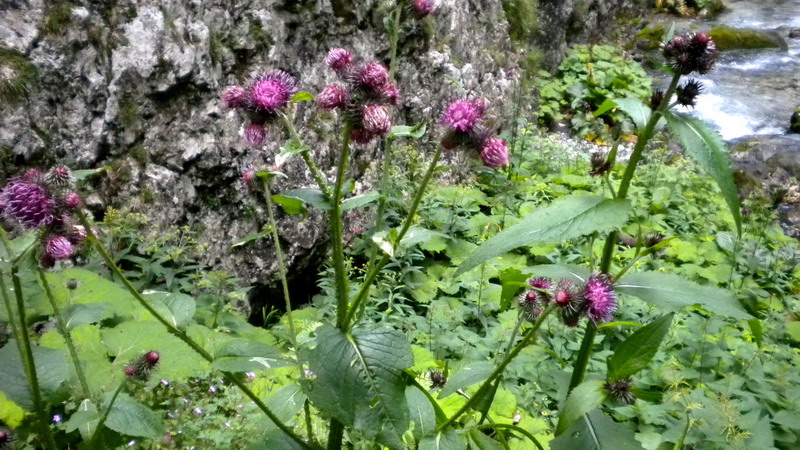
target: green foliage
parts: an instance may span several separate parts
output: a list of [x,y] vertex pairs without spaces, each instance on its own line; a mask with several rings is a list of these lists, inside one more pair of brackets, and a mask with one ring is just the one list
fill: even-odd
[[610,131],[610,127],[618,124],[622,126],[623,131],[632,131],[623,114],[610,110],[596,116],[595,113],[606,100],[630,97],[642,99],[649,97],[651,81],[639,64],[626,58],[620,49],[611,46],[599,45],[577,45],[569,51],[555,76],[551,78],[545,74],[540,86],[540,104],[539,109],[540,119],[547,124],[565,119],[569,119],[575,134],[581,137],[607,137]]
[[604,383],[602,380],[585,381],[575,388],[569,395],[564,406],[555,431],[556,436],[561,435],[574,424],[580,420],[583,420],[583,416],[589,412],[599,407],[606,400],[606,395],[603,387]]
[[538,2],[535,0],[503,0],[502,5],[509,24],[509,31],[512,40],[520,42],[529,42],[537,30],[539,18],[538,15]]
[[15,50],[0,47],[0,105],[5,104],[12,104],[25,97],[31,90],[38,76],[38,71],[26,56]]
[[614,354],[608,361],[607,377],[611,380],[616,380],[631,376],[648,367],[656,353],[660,344],[668,332],[672,323],[673,314],[668,314],[638,330],[616,347]]
[[65,33],[68,28],[72,23],[72,11],[75,6],[72,2],[64,1],[58,1],[48,7],[42,29],[43,32],[50,35],[56,35]]

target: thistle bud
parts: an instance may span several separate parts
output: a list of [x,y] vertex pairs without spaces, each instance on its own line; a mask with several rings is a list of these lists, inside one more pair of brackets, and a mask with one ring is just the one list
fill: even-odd
[[617,402],[624,405],[629,405],[635,403],[635,397],[631,391],[632,381],[630,378],[625,378],[619,380],[609,381],[604,384],[604,388],[611,398]]
[[654,111],[660,106],[663,101],[665,94],[664,90],[655,90],[652,94],[649,100],[649,104],[650,108]]
[[317,105],[322,109],[330,110],[344,107],[348,100],[348,92],[342,86],[334,84],[325,87],[321,93],[316,98]]
[[377,61],[372,61],[362,68],[358,76],[358,80],[360,84],[375,91],[379,91],[389,82],[389,75],[388,71],[384,65]]
[[25,228],[38,228],[48,225],[53,222],[56,205],[48,190],[40,184],[27,181],[27,174],[24,178],[13,181],[0,192],[0,202],[3,206],[3,214],[5,218],[20,225]]
[[56,166],[51,169],[44,178],[45,181],[50,187],[58,189],[66,187],[72,184],[72,176],[70,171],[67,167],[61,166]]
[[440,388],[445,385],[447,380],[445,376],[442,372],[435,370],[430,370],[429,375],[432,385],[432,387],[436,388]]
[[160,359],[160,354],[155,351],[150,351],[145,354],[144,358],[147,362],[149,365],[154,366],[158,363]]
[[480,156],[485,166],[492,168],[498,168],[506,166],[509,164],[509,153],[507,145],[504,140],[496,138],[489,138],[484,144],[481,151]]
[[80,195],[75,192],[68,192],[64,197],[64,206],[70,209],[78,209],[81,205],[81,200]]
[[677,88],[677,99],[680,104],[687,107],[692,107],[696,106],[696,99],[699,94],[703,92],[704,87],[700,81],[692,79],[683,85]]
[[69,259],[73,254],[73,248],[71,243],[66,237],[60,236],[51,236],[45,240],[45,254],[54,261],[65,260]]
[[256,109],[272,114],[276,113],[283,108],[287,106],[292,96],[297,92],[296,85],[296,80],[290,75],[282,70],[274,69],[258,77],[251,81],[248,87],[250,105]]
[[267,134],[266,130],[263,124],[256,123],[252,123],[246,127],[244,133],[244,141],[250,146],[254,148],[259,148],[266,142]]
[[244,108],[247,106],[247,92],[242,86],[230,86],[223,91],[221,95],[221,99],[227,108],[233,109]]
[[13,434],[11,430],[4,428],[0,428],[0,450],[10,449],[15,439]]
[[436,6],[433,0],[414,0],[412,6],[413,11],[416,18],[421,19],[426,17],[434,11]]
[[376,135],[386,135],[391,128],[391,118],[386,108],[380,105],[367,105],[362,112],[362,120],[363,128],[369,132]]
[[69,279],[66,284],[66,288],[69,290],[77,290],[77,289],[79,285],[78,280],[74,279]]
[[611,168],[611,162],[607,160],[606,155],[600,152],[596,152],[591,154],[590,160],[591,166],[590,175],[595,176],[600,176],[608,172]]
[[338,73],[346,72],[351,67],[353,58],[352,54],[348,50],[341,48],[335,48],[330,50],[325,59],[326,65]]

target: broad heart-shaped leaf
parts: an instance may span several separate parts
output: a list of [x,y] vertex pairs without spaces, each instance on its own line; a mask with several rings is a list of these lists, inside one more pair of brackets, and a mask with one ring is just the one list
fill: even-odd
[[[144,297],[148,300],[153,308],[157,311],[174,326],[181,327],[185,325],[191,320],[194,315],[196,307],[196,303],[193,297],[182,293],[174,293],[153,291],[144,293]],[[145,311],[145,318],[155,320],[151,314]]]
[[89,399],[85,399],[81,403],[77,411],[70,416],[69,420],[64,425],[67,433],[77,430],[80,432],[82,439],[86,440],[90,439],[99,422],[101,416],[93,402]]
[[364,194],[352,197],[347,199],[342,202],[341,207],[342,211],[346,211],[357,208],[365,206],[376,201],[380,198],[380,193],[376,191],[371,191]]
[[[318,189],[303,188],[299,189],[292,189],[281,193],[280,196],[293,198],[301,200],[315,208],[323,210],[327,210],[332,209],[330,205],[325,199],[323,193]],[[274,201],[277,196],[273,196]]]
[[[290,384],[281,387],[274,392],[270,396],[265,402],[267,406],[278,418],[283,423],[287,423],[302,410],[307,397],[298,384]],[[270,420],[263,423],[263,440],[268,441],[281,438],[281,442],[294,442]],[[295,447],[275,446],[265,448],[293,448]]]
[[647,367],[656,353],[661,342],[669,330],[674,313],[670,313],[637,330],[616,348],[614,353],[609,359],[607,364],[608,368],[607,377],[614,380],[630,376]]
[[222,344],[220,349],[216,352],[212,367],[219,370],[234,372],[243,372],[261,370],[267,370],[287,366],[292,364],[282,357],[278,349],[271,345],[256,341],[241,339],[232,339]]
[[695,160],[701,168],[707,172],[716,182],[731,211],[739,236],[742,232],[741,223],[741,208],[736,186],[732,174],[729,155],[725,144],[719,134],[697,118],[682,113],[666,112],[665,117],[673,134],[680,140],[687,154]]
[[720,315],[736,319],[753,319],[730,292],[716,287],[700,285],[673,274],[658,272],[641,272],[624,276],[615,286],[618,291],[638,297],[657,306],[670,310],[679,310],[686,306],[699,305],[707,310]]
[[633,429],[618,423],[600,411],[593,411],[584,416],[557,438],[549,442],[550,450],[641,450],[642,446],[635,438]]
[[317,330],[316,348],[308,353],[309,366],[316,378],[307,388],[307,394],[316,407],[336,418],[344,424],[361,432],[369,439],[373,439],[391,448],[403,448],[402,436],[409,427],[410,419],[405,394],[406,383],[403,376],[403,369],[413,366],[413,354],[410,346],[401,332],[386,328],[354,328],[351,334],[346,334],[331,326],[326,325]]
[[[56,300],[63,309],[71,301],[71,305],[92,304],[102,304],[104,310],[101,316],[105,318],[113,315],[130,316],[138,304],[133,296],[122,286],[106,279],[91,271],[78,268],[71,268],[58,272],[46,272],[46,278]],[[29,303],[46,305],[47,313],[53,313],[44,292],[40,292],[28,299]],[[77,289],[69,291],[66,286],[73,279],[77,284]]]
[[496,369],[489,361],[478,361],[473,363],[468,364],[451,376],[439,394],[439,398],[444,398],[460,390],[465,389],[471,385],[484,381]]
[[535,277],[546,277],[558,279],[568,279],[577,283],[585,283],[591,274],[591,271],[587,268],[575,265],[565,265],[546,264],[529,267],[525,271]]
[[586,381],[576,387],[569,395],[561,412],[554,436],[558,436],[563,433],[586,414],[602,405],[606,398],[604,387],[603,389],[604,381],[600,380]]
[[418,450],[466,450],[467,446],[466,442],[459,435],[455,430],[450,429],[424,438],[419,444]]
[[426,395],[420,391],[416,386],[407,386],[405,393],[409,409],[411,420],[414,424],[413,435],[418,442],[424,436],[433,432],[436,426],[436,422],[435,411]]
[[[15,341],[11,340],[0,350],[0,390],[12,401],[27,411],[33,411],[33,401],[24,367],[17,348]],[[58,389],[67,378],[69,374],[66,351],[39,347],[32,344],[32,348],[39,385],[44,398]]]
[[271,197],[273,202],[281,206],[286,213],[292,215],[300,215],[298,214],[306,215],[307,211],[304,201],[298,198],[281,195],[274,195]]
[[388,136],[390,139],[398,137],[407,137],[415,139],[421,138],[425,134],[426,130],[425,124],[420,124],[415,126],[409,126],[403,125],[393,126]]
[[[145,406],[137,402],[125,393],[120,393],[117,397],[109,412],[108,416],[105,422],[105,426],[112,430],[124,435],[154,438],[161,437],[166,433],[163,425],[155,413]],[[110,401],[109,397],[106,401]]]
[[626,97],[628,98],[615,99],[614,101],[617,107],[624,112],[631,118],[637,129],[642,130],[650,118],[651,114],[652,114],[650,109],[641,99],[633,97]]
[[497,234],[480,245],[457,270],[454,276],[458,276],[492,258],[519,247],[538,242],[549,241],[559,242],[575,238],[595,232],[607,231],[621,227],[626,222],[632,208],[626,200],[616,200],[598,196],[573,196],[558,200],[525,216],[521,221]]

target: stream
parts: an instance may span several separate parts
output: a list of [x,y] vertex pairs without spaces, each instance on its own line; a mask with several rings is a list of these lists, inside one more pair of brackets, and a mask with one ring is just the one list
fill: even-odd
[[[800,104],[800,38],[788,38],[789,30],[800,29],[800,0],[726,0],[727,10],[712,20],[681,21],[676,24],[680,30],[694,26],[703,31],[718,25],[778,32],[785,40],[789,49],[732,50],[719,53],[716,69],[706,75],[698,77],[704,84],[705,90],[692,114],[714,125],[726,141],[757,135],[783,135],[787,132],[791,115]],[[800,140],[796,140],[799,149]]]

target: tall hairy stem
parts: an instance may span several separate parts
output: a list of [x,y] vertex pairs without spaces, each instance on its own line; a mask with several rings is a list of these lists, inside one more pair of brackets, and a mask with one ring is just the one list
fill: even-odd
[[290,335],[290,341],[293,347],[297,350],[296,333],[292,317],[292,307],[290,297],[290,293],[287,280],[287,273],[284,254],[280,242],[280,238],[277,231],[277,224],[274,212],[274,204],[271,198],[271,182],[266,179],[262,179],[270,227],[270,233],[274,243],[276,251],[276,258],[278,263],[279,275],[281,282],[284,297]]
[[343,331],[347,330],[346,322],[349,300],[349,281],[346,269],[344,253],[342,213],[341,207],[342,193],[350,152],[350,136],[352,127],[348,125],[344,128],[342,146],[334,190],[331,201],[330,222],[335,283],[337,303],[337,327]]
[[[396,251],[400,243],[412,224],[417,211],[427,188],[432,178],[442,152],[442,148],[438,147],[429,166],[418,188],[408,214],[405,219],[401,229],[397,236],[392,248]],[[351,305],[345,322],[351,327],[357,320],[356,316],[367,299],[372,285],[383,268],[390,260],[389,254],[385,254],[367,273],[360,289]]]
[[67,326],[61,314],[60,309],[55,299],[47,279],[44,271],[38,267],[38,274],[50,304],[53,309],[59,330],[63,336],[75,368],[76,372],[84,397],[90,397],[90,392],[89,387],[73,341]]
[[322,172],[312,158],[308,149],[303,142],[292,122],[289,117],[282,113],[279,114],[279,115],[292,139],[296,141],[304,149],[300,153],[301,156],[312,175],[312,176],[326,199],[330,199],[330,188]]
[[[91,224],[83,211],[77,211],[80,221],[87,231],[87,240],[93,245],[114,275],[118,278],[129,292],[145,310],[146,310],[172,334],[183,342],[208,362],[214,362],[214,357],[181,330],[173,325],[152,307],[149,303],[124,275],[121,270],[115,263],[104,246],[95,235]],[[255,393],[248,388],[242,381],[231,372],[221,371],[227,381],[235,385],[283,432],[303,448],[318,448],[305,442],[278,418]]]
[[90,449],[99,448],[103,448],[96,443],[98,438],[112,408],[119,394],[125,386],[127,382],[127,378],[124,378],[112,395],[109,401],[109,403],[105,409],[103,414],[99,420],[93,433],[89,441],[88,448]]
[[[676,89],[681,75],[676,73],[673,77],[661,103],[651,115],[635,146],[622,177],[620,185],[616,195],[616,199],[626,199],[632,181],[637,167],[643,156],[644,151],[654,133],[655,128],[663,113],[669,106],[669,101]],[[582,383],[591,357],[593,343],[597,333],[596,325],[590,320],[587,324],[578,357],[574,365],[569,388],[569,392]],[[618,237],[617,231],[612,231],[607,235],[599,268],[600,273],[609,273]]]

